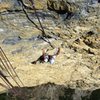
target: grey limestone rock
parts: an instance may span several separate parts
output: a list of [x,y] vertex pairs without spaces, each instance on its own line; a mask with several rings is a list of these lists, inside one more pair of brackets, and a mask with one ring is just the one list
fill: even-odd
[[16,37],[9,37],[2,41],[4,42],[1,43],[6,44],[15,45],[17,43],[22,39],[18,36]]

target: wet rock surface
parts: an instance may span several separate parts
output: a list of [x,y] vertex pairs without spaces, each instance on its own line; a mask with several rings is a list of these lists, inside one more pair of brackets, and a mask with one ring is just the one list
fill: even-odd
[[[79,8],[80,6],[80,8],[79,12],[76,12],[74,16],[72,18],[68,19],[65,20],[66,16],[66,14],[61,14],[59,18],[54,17],[59,15],[58,14],[50,11],[41,7],[40,8],[37,12],[38,15],[41,21],[47,36],[45,39],[50,41],[54,46],[56,48],[60,47],[61,48],[61,52],[60,53],[57,57],[54,64],[44,63],[39,63],[35,65],[32,65],[31,62],[35,60],[42,54],[42,51],[45,47],[45,49],[49,49],[48,53],[52,55],[55,50],[50,47],[50,45],[41,38],[41,34],[42,32],[35,27],[35,25],[30,22],[27,18],[22,9],[17,11],[13,9],[13,7],[9,9],[8,5],[4,5],[6,6],[0,9],[0,47],[2,47],[6,54],[9,59],[14,67],[15,70],[25,85],[25,86],[32,87],[33,87],[32,91],[34,93],[30,96],[34,96],[35,97],[29,100],[99,100],[100,98],[100,27],[99,29],[100,23],[100,3],[92,1],[87,4],[87,0],[86,1],[82,0],[76,0],[81,2]],[[25,9],[27,12],[30,18],[40,27],[37,19],[34,13],[34,11]],[[4,88],[0,87],[0,91],[6,90]],[[15,83],[8,77],[10,81],[11,81],[13,85]],[[47,4],[48,3],[44,0],[43,3]],[[46,82],[52,82],[49,84],[45,84],[43,83],[48,83]],[[55,85],[58,84],[64,84],[64,86],[62,85]],[[69,0],[71,1],[76,2],[75,0]],[[51,83],[55,83],[56,84],[51,84]],[[39,5],[36,6],[39,7]],[[1,79],[0,82],[2,82]],[[0,5],[2,4],[1,2]],[[40,85],[43,84],[45,85]]]

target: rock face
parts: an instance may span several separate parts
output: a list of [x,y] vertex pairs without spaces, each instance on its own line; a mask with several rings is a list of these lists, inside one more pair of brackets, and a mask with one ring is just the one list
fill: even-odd
[[[64,11],[68,13],[72,12],[71,8],[74,3],[76,7],[77,1],[80,7],[80,12],[75,15],[78,18],[73,18],[68,20],[59,20],[54,17],[52,12],[42,7],[47,6],[46,0],[40,1],[42,0],[33,0],[37,5],[37,14],[39,17],[47,37],[41,37],[41,28],[36,16],[33,10],[25,9],[31,21],[30,21],[22,10],[16,10],[17,8],[22,9],[17,1],[11,0],[6,4],[7,0],[2,0],[0,4],[1,6],[0,11],[0,45],[9,59],[13,65],[16,72],[25,85],[26,86],[35,88],[31,92],[33,91],[34,99],[32,100],[90,100],[99,100],[100,98],[100,41],[100,7],[100,3],[95,3],[94,0],[65,0],[68,4],[60,2],[63,0],[55,0],[55,3],[50,3],[54,0],[49,0],[48,5],[49,8],[55,11]],[[31,62],[35,60],[41,56],[43,49],[49,50],[46,52],[51,55],[55,52],[58,47],[62,48],[61,49],[60,53],[55,60],[54,64],[44,63],[31,64]],[[32,5],[28,2],[23,0],[26,6]],[[52,49],[48,42],[52,42],[51,43],[56,49]],[[7,77],[11,83],[15,85],[11,78]],[[0,91],[4,90],[4,88],[0,87]],[[61,14],[62,19],[63,19],[64,15],[65,14]],[[40,28],[38,29],[36,28],[36,24]],[[41,5],[37,2],[41,1]],[[6,70],[3,70],[6,74]],[[0,84],[2,81],[0,78]],[[46,85],[48,82],[52,82]],[[55,85],[59,83],[61,85]],[[14,4],[17,5],[15,8]]]
[[[9,10],[22,10],[21,4],[22,6],[21,1],[25,4],[23,5],[26,5],[28,7],[32,7],[32,5],[29,0],[4,0],[0,1],[0,12],[1,12]],[[34,2],[36,9],[46,9],[46,0],[41,0],[43,1],[39,0],[34,0]]]
[[3,44],[8,44],[13,45],[19,42],[21,39],[20,37],[7,37],[3,42]]
[[58,13],[62,14],[67,13],[76,13],[74,12],[78,9],[75,4],[76,3],[68,2],[67,0],[63,1],[65,0],[48,0],[47,3],[48,10],[49,9],[55,11]]
[[[13,89],[9,90],[8,95],[5,94],[7,93],[0,94],[0,99],[5,100],[7,99],[5,98],[9,98],[9,100],[100,100],[100,89],[94,90],[90,90],[84,91],[76,89],[67,88],[66,86],[62,85],[57,85],[53,83],[46,83],[48,84],[43,84],[38,86],[32,87],[27,87],[19,88],[15,87],[15,88],[18,93],[14,96]],[[19,95],[17,94],[20,93]]]
[[[72,17],[76,12],[78,10],[78,6],[75,5],[75,3],[69,2],[65,0],[65,1],[64,0],[61,0],[59,1],[59,0],[49,0],[47,1],[47,7],[49,10],[55,11],[56,13],[58,13],[58,14],[66,14],[66,18],[69,18]],[[66,13],[67,13],[67,14]]]
[[2,12],[6,11],[11,8],[11,5],[9,3],[3,2],[4,3],[0,3],[0,12]]
[[21,8],[17,0],[2,0],[0,3],[0,12],[10,10],[22,9]]

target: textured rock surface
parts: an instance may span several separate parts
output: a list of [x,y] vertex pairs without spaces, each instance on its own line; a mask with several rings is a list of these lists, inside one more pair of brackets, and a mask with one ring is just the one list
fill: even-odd
[[[79,9],[77,8],[76,8],[75,4],[71,2],[66,1],[68,0],[63,1],[65,0],[60,1],[62,0],[58,1],[60,0],[48,0],[47,3],[49,9],[52,10],[59,12],[58,13],[66,12],[70,12],[74,13],[76,9]],[[61,11],[62,11],[63,12],[61,12]]]
[[[23,1],[24,4],[29,7],[32,7],[32,4],[27,0],[1,0],[0,5],[0,12],[10,10],[22,10],[21,3],[20,1]],[[44,0],[40,1],[42,0],[34,0],[34,2],[36,9],[46,9],[46,2],[48,1]]]
[[[0,13],[0,45],[3,49],[14,67],[14,68],[25,85],[26,86],[34,86],[39,85],[43,83],[52,82],[58,84],[63,84],[67,87],[74,88],[72,89],[88,90],[92,90],[99,89],[100,87],[100,26],[100,4],[90,4],[86,7],[84,7],[85,11],[85,13],[83,9],[82,15],[83,14],[81,18],[81,14],[77,15],[75,19],[74,18],[69,20],[64,21],[56,19],[55,18],[52,14],[51,12],[43,10],[38,10],[38,14],[40,18],[46,33],[48,36],[49,41],[56,47],[61,47],[61,51],[56,60],[54,64],[44,63],[39,63],[35,65],[32,65],[31,62],[35,60],[42,54],[42,48],[49,49],[48,53],[52,55],[55,50],[50,48],[49,44],[42,40],[40,34],[41,36],[41,31],[36,28],[26,17],[23,11],[16,12],[16,11],[9,11]],[[29,17],[38,25],[39,25],[38,21],[35,16],[35,14],[30,12],[28,12]],[[94,98],[95,93],[93,91],[91,98]],[[0,87],[0,91],[5,90],[4,88]],[[10,81],[14,84],[10,77],[8,77]],[[61,15],[61,16],[63,20],[63,16]],[[77,100],[79,99],[75,99],[73,100]],[[3,8],[6,9],[6,7]],[[0,82],[2,82],[1,79]],[[92,100],[94,99],[89,99]],[[98,100],[100,99],[95,99]]]
[[88,90],[72,89],[67,87],[63,85],[59,85],[52,83],[46,83],[48,84],[43,84],[33,87],[27,87],[19,88],[15,88],[17,92],[18,90],[20,94],[21,95],[17,95],[14,97],[12,96],[13,92],[12,89],[8,91],[10,92],[8,94],[4,93],[3,92],[0,96],[1,97],[0,99],[6,100],[6,97],[9,100],[20,100],[18,99],[23,100],[100,100],[100,89],[92,90]]

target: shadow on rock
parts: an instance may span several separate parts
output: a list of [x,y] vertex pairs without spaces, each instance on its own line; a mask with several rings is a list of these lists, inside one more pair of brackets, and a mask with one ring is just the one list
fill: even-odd
[[95,90],[91,93],[90,98],[89,100],[100,100],[100,89],[96,89],[98,90]]
[[57,85],[53,83],[46,83],[48,84],[44,84],[33,87],[26,87],[18,88],[20,87],[15,87],[7,91],[9,92],[0,94],[0,100],[100,100],[100,89],[95,90],[91,91],[93,90],[89,90],[85,91],[81,90],[68,88],[63,85]]

